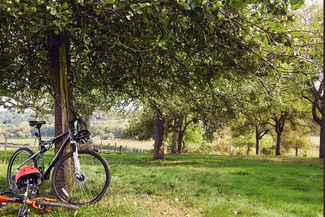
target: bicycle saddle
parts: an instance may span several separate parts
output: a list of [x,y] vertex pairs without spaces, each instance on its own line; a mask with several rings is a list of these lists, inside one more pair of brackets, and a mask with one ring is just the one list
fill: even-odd
[[35,127],[40,128],[43,124],[47,124],[46,123],[45,121],[29,121],[29,125],[32,126],[37,126]]

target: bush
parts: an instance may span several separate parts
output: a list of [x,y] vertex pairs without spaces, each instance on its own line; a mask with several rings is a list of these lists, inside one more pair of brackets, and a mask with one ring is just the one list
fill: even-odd
[[261,150],[261,153],[264,155],[274,155],[275,153],[276,147],[274,146],[273,146],[266,148],[267,147],[263,147]]
[[25,138],[26,136],[22,131],[18,131],[20,132],[17,132],[17,138]]
[[100,136],[100,139],[103,140],[114,139],[115,137],[113,133],[110,133]]

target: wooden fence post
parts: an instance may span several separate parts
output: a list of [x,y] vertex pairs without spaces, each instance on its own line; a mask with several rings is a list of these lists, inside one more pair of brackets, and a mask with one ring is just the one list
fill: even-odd
[[5,135],[5,139],[4,152],[4,164],[6,164],[7,152],[7,139],[8,139],[7,135]]
[[115,141],[115,153],[117,149],[116,150],[116,145],[117,145]]
[[101,153],[102,151],[102,141],[101,139],[100,151]]
[[34,152],[36,147],[36,142],[37,138],[35,135],[33,150]]

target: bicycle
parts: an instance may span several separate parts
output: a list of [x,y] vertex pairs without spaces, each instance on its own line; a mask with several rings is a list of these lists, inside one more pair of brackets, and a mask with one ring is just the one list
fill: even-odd
[[[22,204],[22,205],[18,212],[18,217],[29,217],[30,215],[30,209],[27,209],[26,205],[27,205],[35,209],[44,211],[45,212],[53,212],[53,208],[55,207],[59,207],[76,209],[80,208],[77,206],[68,204],[64,204],[55,202],[55,199],[53,199],[42,197],[38,197],[33,199],[29,199],[27,196],[27,191],[26,193],[22,195],[16,194],[12,192],[0,192],[0,209],[4,204],[11,203]],[[13,197],[3,196],[7,194],[13,194],[18,197]]]
[[[47,122],[43,121],[29,121],[29,125],[35,127],[38,131],[35,135],[39,142],[38,152],[34,153],[31,149],[25,147],[19,148],[12,156],[9,162],[7,173],[7,181],[10,190],[15,193],[25,192],[28,186],[28,198],[35,198],[38,193],[38,188],[44,180],[49,180],[51,171],[54,168],[51,181],[52,185],[52,191],[60,201],[75,205],[83,205],[96,203],[106,194],[110,184],[111,178],[111,172],[108,164],[102,156],[91,150],[78,150],[80,144],[84,143],[90,139],[90,132],[87,130],[79,130],[79,123],[83,123],[80,115],[70,108],[69,109],[73,116],[72,120],[68,122],[68,130],[62,134],[54,138],[44,142],[41,137],[41,126]],[[40,183],[35,179],[24,179],[22,183],[17,184],[15,179],[18,172],[27,166],[36,167],[40,173]],[[67,136],[63,144],[53,158],[46,171],[44,165],[43,154],[52,148],[54,143]],[[70,142],[72,150],[61,157],[59,157],[67,147]],[[74,136],[74,125],[77,120],[77,132]],[[41,166],[37,166],[39,160]]]

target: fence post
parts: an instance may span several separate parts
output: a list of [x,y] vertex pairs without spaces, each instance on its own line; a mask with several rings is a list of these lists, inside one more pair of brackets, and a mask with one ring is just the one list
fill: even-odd
[[101,139],[100,151],[101,153],[102,151],[102,141]]
[[36,142],[37,138],[35,135],[33,150],[34,152],[36,147]]
[[115,141],[115,153],[117,149],[116,150],[116,145],[117,145]]
[[7,150],[7,139],[8,139],[7,135],[5,135],[5,139],[4,152],[4,164],[6,164]]

